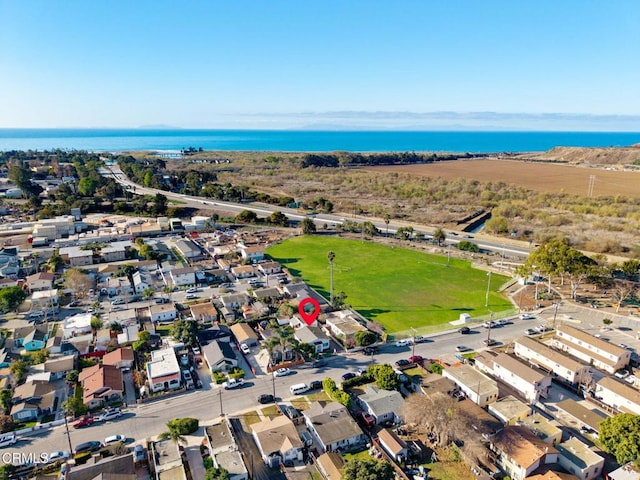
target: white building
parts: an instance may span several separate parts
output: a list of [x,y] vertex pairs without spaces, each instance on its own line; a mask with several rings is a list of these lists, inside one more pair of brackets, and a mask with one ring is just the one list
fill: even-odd
[[555,337],[553,343],[555,347],[599,369],[611,374],[626,367],[629,363],[631,358],[631,351],[627,350],[612,343],[591,335],[584,331],[574,327],[566,325],[562,325],[557,328]]
[[63,247],[59,249],[59,253],[62,257],[67,259],[72,267],[91,265],[93,264],[93,253],[91,249],[87,250],[83,250],[78,246],[72,246],[68,247]]
[[487,351],[475,357],[475,364],[477,368],[489,374],[520,392],[530,403],[534,403],[541,397],[546,398],[551,387],[551,377],[544,374],[541,370],[536,370],[514,358],[504,353],[498,353]]
[[192,267],[179,267],[171,270],[169,275],[173,284],[178,287],[183,286],[194,286],[196,283],[196,268]]
[[490,449],[495,453],[498,466],[514,480],[523,480],[540,467],[558,462],[559,453],[556,449],[537,437],[524,427],[507,426],[490,441]]
[[326,326],[334,336],[342,339],[346,342],[354,337],[355,333],[359,331],[368,331],[354,316],[353,312],[346,310],[340,310],[342,311],[332,312],[327,314],[325,321]]
[[152,392],[156,392],[164,390],[174,390],[181,387],[180,367],[173,348],[164,348],[166,349],[156,350],[151,352],[151,360],[146,364],[147,376],[148,382]]
[[605,459],[596,453],[583,443],[574,437],[556,446],[560,453],[559,460],[559,465],[581,480],[591,480],[600,477],[602,473]]
[[636,415],[640,415],[640,391],[613,378],[609,377],[603,377],[596,385],[595,396],[607,405],[617,410],[622,413],[631,413]]
[[173,320],[177,318],[177,311],[175,306],[172,302],[168,304],[154,304],[148,307],[149,309],[150,319],[153,323]]
[[528,337],[521,337],[515,341],[515,354],[532,364],[544,369],[563,380],[571,384],[576,384],[584,380],[587,376],[589,370],[588,366],[570,358],[561,352],[554,350],[540,342]]
[[90,324],[92,316],[92,313],[80,313],[66,318],[64,321],[64,338],[67,339],[85,334],[90,333],[92,329]]
[[336,402],[330,402],[323,407],[319,402],[314,402],[308,409],[303,412],[308,430],[314,437],[322,449],[323,453],[327,451],[336,451],[345,452],[363,446],[367,443],[367,438],[346,408],[342,405]]
[[498,397],[498,387],[496,382],[469,365],[465,364],[444,369],[442,374],[444,378],[448,378],[453,381],[464,394],[473,402],[482,407],[494,402]]
[[297,461],[301,461],[303,457],[302,449],[304,445],[292,421],[284,415],[274,417],[273,419],[266,417],[261,422],[253,423],[251,426],[253,433],[253,437],[264,462],[271,467],[276,467],[282,462]]
[[309,327],[305,325],[298,327],[294,332],[294,338],[301,343],[305,343],[314,346],[316,354],[329,350],[330,346],[330,340],[322,331],[320,327]]

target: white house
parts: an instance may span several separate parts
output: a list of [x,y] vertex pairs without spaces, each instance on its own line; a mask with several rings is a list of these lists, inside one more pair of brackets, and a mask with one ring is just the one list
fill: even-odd
[[496,382],[469,365],[464,364],[458,366],[445,368],[442,373],[443,377],[451,379],[466,396],[473,402],[482,407],[486,406],[495,401],[498,397],[498,387]]
[[595,396],[607,405],[623,413],[631,413],[636,415],[640,415],[640,391],[613,378],[609,377],[604,377],[596,383]]
[[169,321],[173,320],[177,318],[177,311],[175,306],[172,302],[168,304],[155,304],[148,307],[149,308],[150,320],[155,323],[158,322]]
[[201,249],[190,240],[186,239],[182,239],[175,242],[175,247],[179,252],[182,256],[191,261],[193,260],[197,260],[203,257]]
[[514,351],[517,356],[525,359],[531,364],[546,370],[564,381],[574,385],[584,380],[588,373],[590,367],[570,358],[561,352],[557,351],[538,341],[528,337],[521,337],[516,340]]
[[64,321],[64,338],[67,339],[81,335],[85,334],[90,333],[92,329],[90,324],[92,316],[92,313],[80,313],[66,318]]
[[378,433],[378,441],[381,447],[385,450],[387,454],[397,462],[400,462],[407,459],[408,455],[408,448],[406,443],[395,434],[391,429],[383,428]]
[[490,440],[490,449],[495,453],[498,466],[514,480],[523,480],[540,467],[549,464],[557,463],[559,455],[558,450],[546,443],[524,427],[507,426]]
[[72,267],[91,265],[93,264],[93,253],[91,249],[86,250],[82,250],[80,246],[72,246],[68,247],[64,247],[59,249],[59,253],[62,257],[67,259]]
[[180,268],[175,268],[170,271],[170,275],[171,281],[175,286],[192,286],[196,284],[196,268],[192,267],[178,267]]
[[277,274],[282,272],[282,267],[279,262],[271,261],[266,261],[258,264],[258,270],[262,272],[265,275],[270,275]]
[[630,361],[632,352],[626,349],[607,341],[589,334],[584,331],[574,327],[566,325],[562,325],[557,328],[553,344],[557,348],[599,369],[611,374],[626,367]]
[[320,327],[310,327],[303,325],[294,331],[294,338],[301,343],[305,343],[314,346],[316,354],[329,350],[330,346],[330,340],[322,331]]
[[559,465],[581,480],[591,480],[596,478],[600,478],[603,470],[605,459],[576,438],[574,437],[556,446],[560,454],[559,459]]
[[487,351],[475,357],[475,364],[478,369],[491,375],[495,378],[509,385],[520,393],[532,404],[541,397],[546,398],[551,387],[551,377],[544,374],[541,370],[536,370],[505,353],[496,353],[491,351]]
[[365,389],[365,394],[358,396],[358,400],[364,411],[375,417],[377,425],[388,421],[397,422],[402,421],[402,413],[404,410],[404,400],[401,394],[397,391],[380,389],[371,385],[367,385]]
[[180,367],[173,348],[164,348],[166,349],[156,350],[151,352],[151,361],[147,362],[146,367],[148,382],[152,392],[156,392],[164,390],[174,390],[181,387]]
[[101,249],[100,254],[105,262],[111,262],[122,261],[126,259],[126,253],[127,247],[126,243],[130,245],[130,242],[115,242]]
[[334,336],[343,339],[346,343],[353,338],[356,332],[361,331],[367,331],[367,329],[356,319],[351,311],[347,310],[340,310],[342,311],[332,312],[327,314],[325,321],[326,326]]
[[133,279],[135,291],[137,294],[141,294],[145,290],[152,287],[153,281],[151,278],[150,273],[146,271],[138,270],[133,275]]
[[303,443],[294,424],[289,418],[284,415],[280,415],[273,418],[265,417],[262,421],[252,424],[253,437],[265,464],[274,467],[278,466],[281,462],[300,461],[303,459]]
[[336,451],[345,452],[366,445],[367,441],[367,437],[363,432],[345,407],[337,402],[330,402],[323,407],[319,402],[314,402],[308,409],[303,412],[308,430],[314,437],[322,449],[323,453],[327,451]]
[[264,247],[260,246],[246,246],[240,243],[239,247],[240,251],[240,255],[241,255],[243,259],[253,262],[258,262],[264,259]]

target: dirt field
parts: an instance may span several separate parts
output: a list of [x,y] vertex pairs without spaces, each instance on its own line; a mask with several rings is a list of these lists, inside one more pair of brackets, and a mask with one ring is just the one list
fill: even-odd
[[442,177],[447,179],[464,178],[472,178],[484,182],[495,182],[502,181],[536,191],[558,193],[562,192],[587,196],[591,175],[595,176],[595,183],[593,189],[593,196],[605,196],[622,195],[633,197],[640,195],[640,172],[620,171],[572,166],[536,163],[497,159],[495,160],[461,160],[415,165],[368,167],[363,169],[374,172],[402,172],[433,177]]

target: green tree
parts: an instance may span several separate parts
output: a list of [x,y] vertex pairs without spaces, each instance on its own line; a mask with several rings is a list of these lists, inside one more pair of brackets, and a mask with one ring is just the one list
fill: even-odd
[[330,250],[327,254],[328,264],[329,262],[330,278],[330,303],[331,307],[334,307],[334,289],[333,280],[334,268],[335,252],[331,251]]
[[187,444],[185,436],[193,433],[199,429],[199,421],[194,418],[176,418],[169,420],[166,424],[168,430],[160,434],[160,439],[170,439],[177,443]]
[[10,411],[12,407],[12,390],[9,388],[5,388],[0,391],[0,410],[1,408],[4,415],[9,415]]
[[308,235],[310,235],[316,233],[316,226],[312,219],[306,217],[301,221],[300,226],[303,234]]
[[186,345],[196,345],[198,326],[196,322],[191,320],[179,320],[174,322],[171,326],[170,330],[170,334],[174,339],[183,343]]
[[79,372],[76,370],[70,370],[65,376],[65,383],[67,383],[67,385],[73,386],[78,383]]
[[383,364],[381,365],[373,365],[368,368],[376,382],[378,388],[386,390],[398,390],[400,386],[400,382],[397,374],[389,364]]
[[114,333],[118,334],[123,332],[123,326],[120,322],[116,321],[112,321],[109,325],[109,330]]
[[21,359],[14,360],[10,365],[10,371],[14,378],[16,384],[21,384],[26,377],[29,367],[28,363],[25,359],[19,358]]
[[389,213],[385,213],[383,217],[383,218],[385,225],[385,236],[388,236],[388,228],[390,221],[390,217]]
[[90,325],[94,338],[97,334],[98,330],[100,330],[101,329],[103,325],[103,321],[97,316],[93,316],[90,321]]
[[228,471],[221,467],[217,468],[213,467],[209,468],[205,471],[205,480],[230,480],[230,476]]
[[622,465],[629,462],[640,462],[640,416],[626,413],[610,417],[603,421],[599,427],[599,441],[607,452],[615,456],[617,462]]
[[147,300],[152,298],[154,296],[155,292],[155,290],[151,287],[147,287],[149,288],[144,289],[142,293],[142,297]]
[[480,251],[480,249],[478,245],[474,243],[467,240],[462,240],[457,244],[457,248],[462,251],[467,251],[476,253]]
[[31,181],[31,172],[26,165],[21,163],[20,165],[13,165],[9,167],[8,173],[8,177],[17,187],[21,189],[24,194],[34,208],[39,208],[42,202],[40,195],[43,191],[43,188],[39,185]]
[[21,288],[17,286],[11,286],[0,289],[0,312],[5,313],[17,309],[27,297],[27,293]]
[[15,430],[16,426],[16,425],[13,419],[10,415],[0,415],[0,433],[4,433],[9,432]]
[[286,215],[279,211],[275,211],[268,217],[267,217],[266,221],[271,224],[285,227],[288,223],[288,219]]
[[252,211],[248,210],[244,210],[237,215],[236,214],[235,220],[240,223],[256,223],[256,222],[258,218],[256,213]]
[[506,218],[496,216],[486,221],[485,225],[485,229],[489,232],[498,234],[507,233],[508,231],[508,223]]
[[365,458],[361,459],[357,458],[353,458],[346,462],[342,473],[342,480],[395,480],[395,472],[393,467],[390,462],[374,459],[376,458]]
[[138,250],[138,255],[142,258],[146,260],[153,260],[157,259],[157,253],[153,248],[152,246],[147,244],[143,244]]
[[94,195],[100,183],[95,179],[88,177],[84,177],[79,180],[77,188],[79,194],[85,197],[89,197]]
[[637,280],[638,276],[640,272],[640,260],[634,259],[630,259],[625,261],[620,265],[619,269],[627,279],[632,280]]
[[366,330],[367,331],[359,331],[355,333],[354,338],[357,346],[367,346],[372,344],[376,342],[377,338],[376,334],[370,331]]
[[132,289],[135,290],[135,286],[133,278],[134,273],[138,270],[134,265],[130,264],[124,264],[118,268],[114,274],[117,277],[126,277],[128,280]]
[[154,198],[153,204],[152,208],[155,215],[163,215],[167,212],[168,204],[167,197],[161,193],[157,193]]
[[62,408],[66,413],[76,417],[83,415],[87,412],[87,408],[83,401],[82,397],[74,395],[68,397],[62,404]]
[[438,229],[437,227],[433,234],[433,241],[439,245],[440,246],[444,243],[446,239],[446,235],[443,229],[439,227]]
[[409,226],[405,226],[407,227],[399,227],[396,231],[396,236],[401,239],[406,240],[410,240],[413,235],[414,231],[413,227]]

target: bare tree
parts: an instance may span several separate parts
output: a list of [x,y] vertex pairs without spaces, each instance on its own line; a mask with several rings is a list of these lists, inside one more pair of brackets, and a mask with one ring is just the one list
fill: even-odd
[[634,291],[634,286],[631,282],[623,281],[616,281],[613,289],[612,296],[613,299],[616,303],[616,314],[621,307],[623,302],[628,298],[629,298]]
[[458,401],[450,396],[442,393],[436,393],[430,396],[419,394],[414,394],[408,397],[405,403],[404,410],[405,419],[407,423],[414,424],[426,432],[436,433],[436,445],[445,446],[458,438],[465,438],[468,423],[467,412],[462,410]]
[[91,288],[93,288],[93,279],[86,273],[76,268],[71,268],[64,273],[64,284],[66,288],[72,290],[75,298],[84,298],[88,293]]

